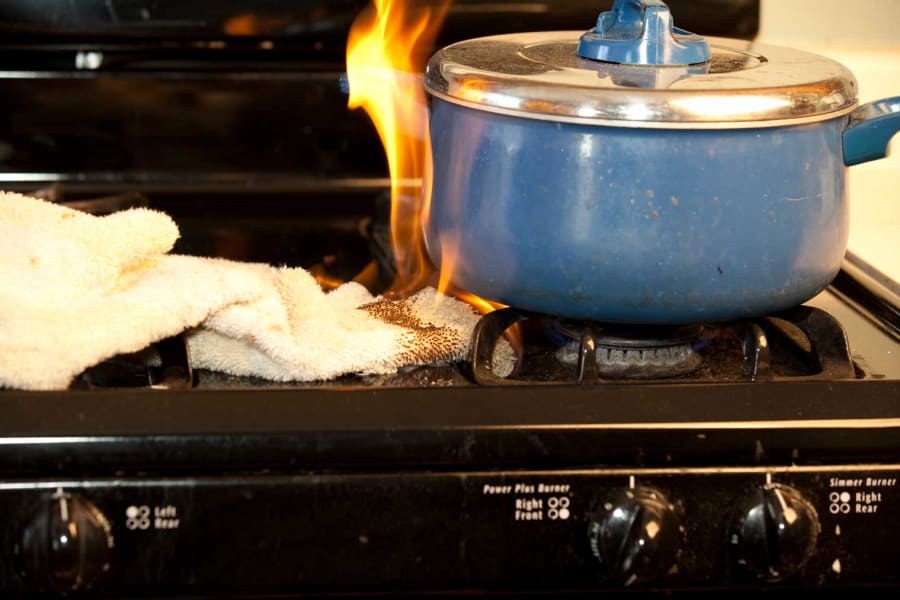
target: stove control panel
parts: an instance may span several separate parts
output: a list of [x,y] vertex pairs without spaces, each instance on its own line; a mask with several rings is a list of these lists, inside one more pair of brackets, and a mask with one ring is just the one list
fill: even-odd
[[76,589],[82,598],[199,597],[238,593],[261,598],[295,593],[500,590],[596,590],[649,587],[674,590],[773,589],[836,589],[851,586],[900,586],[900,538],[895,531],[900,518],[900,466],[872,464],[783,468],[609,469],[562,471],[351,473],[0,482],[0,598],[25,598],[38,591],[64,595]]

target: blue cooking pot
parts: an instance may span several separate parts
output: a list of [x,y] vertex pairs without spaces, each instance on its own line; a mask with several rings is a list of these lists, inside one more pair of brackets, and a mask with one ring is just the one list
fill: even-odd
[[557,32],[499,36],[466,41],[442,49],[430,60],[424,80],[431,99],[431,137],[434,165],[431,203],[424,226],[427,249],[435,264],[451,267],[453,284],[484,297],[524,309],[572,318],[636,324],[670,324],[720,321],[773,313],[805,302],[829,284],[840,268],[849,235],[844,166],[884,157],[891,137],[900,127],[900,97],[858,107],[856,80],[845,67],[829,59],[795,50],[735,40],[699,38],[674,27],[666,5],[657,1],[619,0],[589,33]]

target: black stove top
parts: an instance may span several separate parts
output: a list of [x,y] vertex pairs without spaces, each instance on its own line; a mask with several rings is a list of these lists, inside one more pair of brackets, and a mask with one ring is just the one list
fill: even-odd
[[[477,328],[466,362],[406,369],[395,374],[287,384],[191,369],[181,338],[158,342],[161,365],[148,366],[133,356],[120,356],[85,372],[68,390],[53,392],[0,391],[0,598],[279,598],[362,595],[542,595],[555,597],[638,590],[669,595],[817,591],[896,593],[900,504],[900,289],[849,254],[833,285],[799,308],[746,321],[654,330],[572,322],[510,309],[490,313]],[[21,0],[0,8],[0,103],[0,188],[31,192],[100,213],[143,203],[172,215],[182,233],[174,252],[305,267],[328,283],[361,277],[375,294],[386,290],[394,276],[387,237],[386,171],[377,137],[362,113],[348,113],[339,84],[346,30],[362,2],[261,2],[247,18],[242,3],[193,1],[182,3],[58,1],[43,13]],[[598,10],[582,2],[486,2],[457,1],[438,43],[505,30],[571,28]],[[759,17],[757,0],[683,1],[684,27],[709,34],[752,37]],[[505,379],[489,363],[497,339],[514,330],[522,341],[516,370]],[[266,26],[250,36],[233,27]]]
[[[349,376],[326,382],[285,384],[191,369],[179,337],[156,344],[163,363],[152,368],[123,355],[87,371],[68,390],[57,392],[0,391],[0,512],[1,589],[6,597],[24,597],[38,589],[55,592],[78,588],[90,597],[314,593],[579,591],[633,587],[674,591],[784,589],[896,583],[897,541],[885,533],[900,515],[900,360],[897,286],[851,255],[833,285],[800,308],[748,321],[673,328],[631,328],[568,321],[509,309],[492,312],[478,324],[466,362],[407,369],[389,376]],[[365,271],[376,293],[393,278],[384,242],[385,194],[376,190],[299,196],[183,193],[123,192],[99,199],[68,194],[59,187],[43,193],[82,209],[101,212],[142,204],[168,212],[183,231],[175,252],[302,266],[330,281],[347,280]],[[514,324],[521,342],[517,369],[506,379],[492,372],[490,359],[496,340]],[[77,542],[59,542],[58,527],[75,527]],[[642,532],[660,528],[659,540]]]
[[[780,314],[727,323],[703,323],[678,327],[634,326],[573,321],[508,308],[484,315],[473,334],[467,359],[459,364],[408,368],[387,376],[348,376],[324,382],[282,384],[206,371],[191,371],[184,341],[179,336],[156,344],[162,364],[149,366],[131,356],[118,356],[83,373],[72,389],[110,390],[146,387],[174,390],[392,388],[503,386],[551,387],[564,385],[601,386],[621,385],[663,388],[687,384],[744,384],[773,383],[898,381],[900,366],[894,355],[900,324],[897,306],[897,284],[851,255],[835,284],[804,305]],[[301,266],[316,274],[326,286],[365,276],[365,283],[374,294],[384,292],[395,277],[388,234],[389,195],[383,192],[322,195],[303,197],[233,195],[214,199],[202,194],[158,195],[127,192],[99,197],[67,198],[60,185],[37,194],[99,215],[134,206],[147,206],[169,213],[179,225],[181,235],[173,252],[279,265]],[[506,377],[494,373],[491,366],[494,349],[503,335],[513,341],[518,356],[515,371]]]

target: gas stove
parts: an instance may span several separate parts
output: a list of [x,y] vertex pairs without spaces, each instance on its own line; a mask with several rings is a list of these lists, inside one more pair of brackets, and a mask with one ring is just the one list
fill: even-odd
[[[855,590],[896,593],[900,543],[893,531],[900,509],[900,285],[851,252],[832,285],[800,307],[755,319],[664,328],[584,323],[508,308],[486,314],[475,330],[466,361],[405,369],[394,374],[286,384],[192,369],[182,338],[157,343],[158,365],[122,355],[86,371],[64,392],[0,392],[0,597],[18,599],[66,595],[88,598],[276,598],[318,596],[417,595],[571,596],[634,590],[670,595]],[[182,232],[174,252],[304,267],[325,283],[361,278],[376,293],[386,290],[394,275],[387,229],[386,171],[378,140],[363,114],[347,112],[340,86],[344,31],[363,3],[307,3],[287,16],[278,2],[264,3],[256,20],[230,20],[244,13],[237,2],[197,3],[177,14],[151,3],[124,3],[113,20],[91,2],[59,3],[53,29],[24,3],[12,2],[0,28],[0,97],[12,118],[0,123],[0,188],[28,192],[98,214],[142,204],[171,214]],[[493,31],[560,28],[595,17],[596,6],[518,2],[499,20],[494,3],[460,2],[438,43]],[[684,10],[687,28],[727,36],[753,36],[759,3],[709,0],[709,12]],[[520,356],[507,377],[492,369],[493,350],[506,335]],[[265,29],[251,36],[232,33],[249,22]]]
[[[821,295],[786,313],[741,322],[652,329],[580,323],[509,309],[488,313],[476,328],[467,362],[408,369],[389,376],[355,376],[309,384],[275,383],[191,369],[183,342],[176,337],[157,344],[162,363],[151,367],[122,356],[88,370],[66,392],[1,392],[0,481],[2,584],[6,598],[82,587],[87,597],[255,595],[355,593],[590,592],[631,588],[679,591],[818,589],[897,584],[893,564],[900,551],[890,526],[900,511],[900,361],[897,285],[851,255],[841,273]],[[329,279],[346,277],[386,257],[379,235],[384,195],[335,194],[325,202],[275,196],[221,198],[213,215],[206,195],[130,194],[69,202],[86,210],[111,210],[138,203],[168,211],[183,230],[176,251],[303,266]],[[490,359],[498,339],[515,324],[521,350],[516,372],[505,378],[493,372]]]

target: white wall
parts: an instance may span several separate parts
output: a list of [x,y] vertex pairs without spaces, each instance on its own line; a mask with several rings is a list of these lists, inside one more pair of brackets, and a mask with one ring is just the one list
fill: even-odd
[[[859,99],[863,102],[900,95],[900,0],[762,0],[762,19],[759,41],[789,46],[818,53],[843,63],[855,74],[860,87]],[[894,279],[900,282],[900,134],[892,141],[889,158],[852,167],[849,171],[849,194],[851,214],[850,249],[877,266]]]
[[810,44],[821,46],[837,45],[842,48],[850,46],[864,48],[887,48],[900,49],[900,0],[762,0],[762,36],[768,39],[792,42],[803,41]]

